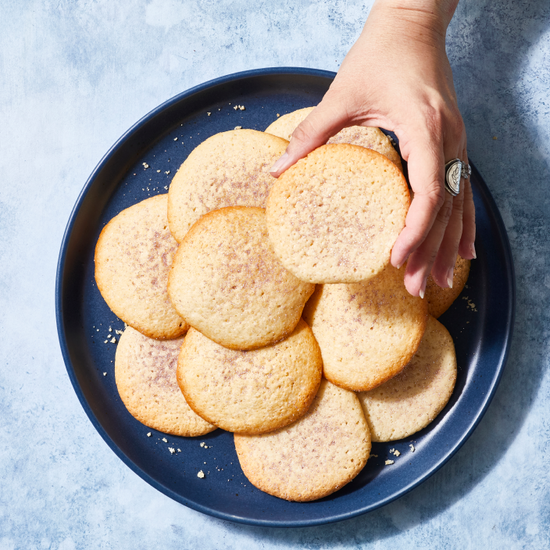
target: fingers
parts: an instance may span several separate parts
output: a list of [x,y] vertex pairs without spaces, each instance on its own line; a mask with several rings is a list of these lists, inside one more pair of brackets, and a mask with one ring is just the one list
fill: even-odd
[[433,278],[438,285],[443,288],[452,288],[453,282],[454,267],[456,262],[460,240],[463,232],[463,213],[464,193],[462,192],[456,197],[452,198],[452,212],[431,271]]
[[277,177],[301,158],[305,157],[309,153],[316,148],[326,143],[328,139],[334,135],[344,127],[349,119],[347,112],[341,107],[342,103],[334,100],[326,100],[328,93],[320,104],[315,108],[311,112],[294,131],[289,144],[284,154],[278,159],[270,170],[272,176]]
[[[396,267],[401,266],[413,252],[419,248],[432,230],[437,216],[441,215],[438,225],[441,240],[450,212],[444,211],[439,214],[445,203],[445,193],[442,182],[444,175],[444,159],[441,142],[436,139],[430,143],[426,141],[417,145],[411,143],[411,151],[408,159],[409,179],[414,192],[414,197],[406,218],[405,227],[397,238],[392,251],[391,262]],[[428,274],[436,254],[433,254],[434,258],[426,258],[426,262],[430,262],[425,268]],[[432,238],[432,246],[437,239]]]
[[443,205],[439,210],[432,226],[423,242],[412,252],[407,261],[407,266],[404,280],[405,286],[411,295],[424,297],[426,285],[426,281],[441,245],[453,211],[453,203],[452,196],[446,192]]
[[[405,276],[405,285],[411,294],[423,297],[426,284],[426,278],[430,271],[427,267],[432,265],[431,273],[436,283],[443,288],[452,287],[455,262],[461,246],[467,250],[462,257],[469,259],[475,258],[475,250],[472,245],[475,237],[475,213],[470,183],[469,179],[463,179],[461,193],[455,197],[446,192],[445,204],[439,212],[432,228],[423,242],[409,257]],[[467,160],[467,156],[464,151],[460,157]],[[474,256],[467,255],[473,250]]]
[[[469,181],[461,177],[461,193],[452,199],[453,205],[453,210],[443,239],[432,269],[431,273],[436,283],[443,288],[452,288],[453,284],[453,275],[460,244],[464,230],[464,210],[465,186]],[[468,161],[466,149],[463,149],[462,153],[459,158],[467,163]]]
[[426,140],[420,148],[411,143],[409,161],[409,173],[411,186],[415,192],[413,200],[406,219],[406,225],[396,241],[392,253],[391,261],[394,266],[401,266],[406,260],[405,285],[410,294],[423,296],[425,290],[427,277],[431,273],[436,283],[443,288],[452,286],[454,270],[457,255],[460,251],[468,250],[467,258],[471,256],[472,246],[475,235],[475,214],[469,181],[461,180],[463,191],[456,197],[452,197],[444,188],[444,161],[457,158],[467,161],[465,142],[465,132],[455,133],[452,141],[449,136],[443,153],[443,145],[438,151],[436,143],[442,143],[444,139],[438,140],[437,134],[432,135],[431,146]]

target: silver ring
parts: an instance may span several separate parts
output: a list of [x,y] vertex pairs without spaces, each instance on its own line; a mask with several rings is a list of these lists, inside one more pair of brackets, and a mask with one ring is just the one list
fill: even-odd
[[460,192],[461,179],[468,179],[471,174],[471,166],[457,158],[446,163],[445,168],[445,188],[453,197],[458,195]]

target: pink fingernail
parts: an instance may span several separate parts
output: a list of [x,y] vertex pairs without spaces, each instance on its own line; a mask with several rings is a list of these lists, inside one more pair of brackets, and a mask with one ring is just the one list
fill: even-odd
[[472,257],[472,259],[476,259],[477,257],[476,251],[474,243],[473,242],[470,246],[470,250]]
[[421,299],[424,299],[426,286],[428,280],[424,279],[422,286],[419,292],[419,295]]
[[280,171],[283,171],[287,166],[289,162],[289,157],[288,153],[285,152],[274,164],[269,171],[271,174],[276,173]]
[[449,288],[453,289],[453,283],[454,267],[451,267],[448,271],[446,280]]

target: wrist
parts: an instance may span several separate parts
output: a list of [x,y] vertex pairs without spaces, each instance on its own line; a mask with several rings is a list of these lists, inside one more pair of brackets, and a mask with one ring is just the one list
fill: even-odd
[[429,33],[435,38],[440,36],[444,40],[447,28],[450,23],[459,0],[375,0],[371,13],[368,17],[374,16],[378,17],[393,25],[397,25],[396,30],[413,28],[420,28]]

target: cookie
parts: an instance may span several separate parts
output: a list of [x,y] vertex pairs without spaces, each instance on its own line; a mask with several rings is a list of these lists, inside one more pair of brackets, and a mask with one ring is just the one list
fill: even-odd
[[455,265],[453,275],[453,288],[442,288],[438,286],[430,275],[427,280],[425,298],[428,303],[428,311],[433,317],[438,318],[447,310],[458,297],[465,286],[469,276],[471,261],[458,256]]
[[426,331],[420,347],[410,363],[395,377],[373,390],[358,394],[371,430],[372,440],[379,442],[392,441],[405,438],[424,428],[433,421],[445,406],[452,395],[457,375],[457,366],[454,343],[446,328],[434,318],[430,316]]
[[149,337],[163,339],[176,338],[187,332],[188,326],[172,306],[167,293],[168,276],[172,261],[178,245],[171,235],[167,221],[167,194],[148,198],[124,210],[110,221],[102,230],[95,249],[95,277],[98,288],[111,310],[128,325]]
[[322,373],[322,362],[319,348],[311,330],[301,319],[292,334],[280,342],[251,351],[240,351],[227,349],[210,340],[191,327],[179,354],[177,376],[179,386],[191,408],[204,419],[224,430],[242,434],[262,434],[290,424],[305,414],[310,406],[318,390]]
[[[394,147],[389,137],[376,127],[354,126],[343,129],[327,141],[327,143],[347,143],[362,146],[376,151],[380,153],[396,164],[401,171],[402,169],[402,164],[400,156]],[[265,132],[281,137],[289,141],[296,127],[307,117],[314,107],[308,107],[283,115],[266,128]]]
[[402,370],[418,349],[427,323],[427,302],[408,293],[403,282],[404,268],[397,269],[390,265],[375,278],[365,283],[329,285],[319,285],[304,309],[303,317],[312,329],[321,349],[324,367],[324,376],[335,384],[352,391],[367,391],[390,379]]
[[172,181],[169,190],[168,216],[170,229],[175,239],[180,243],[192,224],[209,211],[229,206],[246,206],[265,207],[265,203],[271,187],[275,179],[268,173],[270,168],[286,149],[288,142],[275,136],[254,130],[242,129],[217,134],[207,139],[194,149],[180,167]]
[[410,200],[407,184],[403,175],[393,163],[377,152],[359,146],[344,144],[323,145],[292,166],[278,178],[269,195],[266,212],[269,236],[276,254],[283,265],[300,279],[313,283],[351,283],[368,280],[384,269],[390,262],[391,249],[404,226]]
[[254,436],[234,435],[235,446],[242,470],[250,482],[259,489],[274,496],[291,501],[311,501],[330,495],[354,479],[364,467],[369,457],[371,446],[370,433],[357,396],[353,393],[337,387],[323,379],[318,393],[309,411],[301,419],[289,426],[268,434]]
[[115,378],[118,391],[122,401],[132,416],[148,427],[170,434],[180,436],[198,436],[206,434],[217,428],[207,422],[194,413],[186,402],[179,388],[176,377],[177,361],[183,338],[168,340],[157,340],[148,338],[130,327],[127,327],[121,337],[117,347],[115,359]]
[[170,298],[179,314],[193,327],[215,342],[228,348],[245,350],[258,348],[280,340],[290,334],[298,323],[305,303],[314,290],[314,285],[301,281],[280,264],[274,254],[267,235],[264,209],[251,207],[228,207],[207,213],[195,223],[180,245],[173,262],[168,285]]

